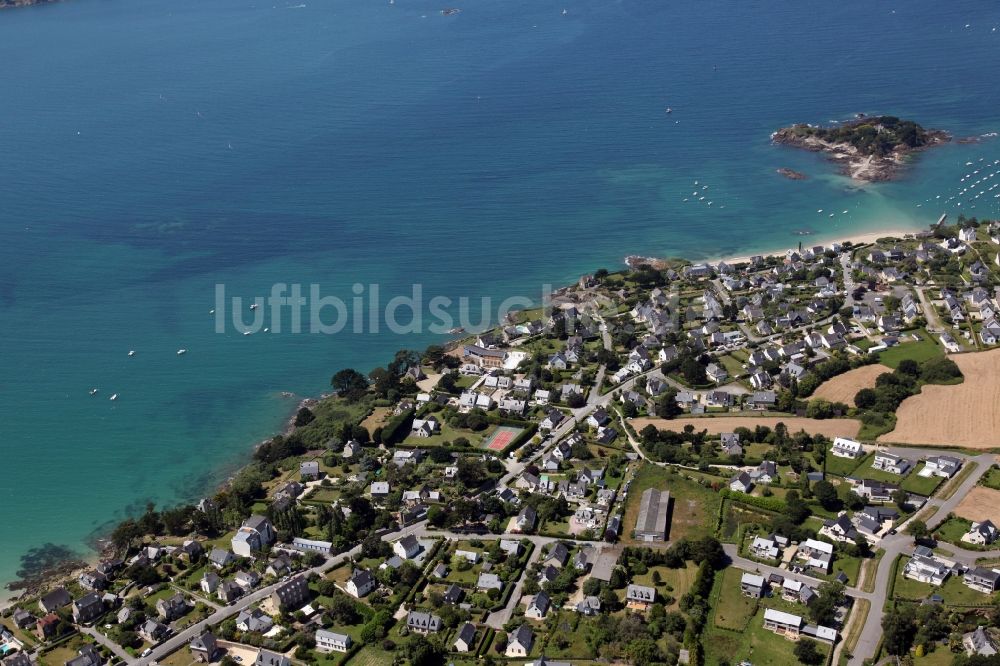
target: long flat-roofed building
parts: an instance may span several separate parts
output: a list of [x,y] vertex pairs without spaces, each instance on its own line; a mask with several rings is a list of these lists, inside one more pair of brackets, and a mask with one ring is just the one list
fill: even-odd
[[670,498],[669,491],[661,491],[653,488],[649,488],[643,492],[641,497],[640,508],[635,528],[635,539],[648,542],[659,541],[666,541],[667,533]]

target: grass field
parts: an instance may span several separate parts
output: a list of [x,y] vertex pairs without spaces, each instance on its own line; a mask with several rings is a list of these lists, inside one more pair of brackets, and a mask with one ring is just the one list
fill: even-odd
[[671,519],[668,528],[668,536],[670,540],[675,540],[688,536],[695,536],[714,532],[721,498],[711,490],[685,478],[678,474],[671,474],[666,469],[650,464],[644,464],[639,469],[630,487],[625,513],[623,519],[624,543],[636,543],[631,536],[638,514],[641,495],[644,490],[651,487],[670,490],[673,502]]
[[956,654],[951,652],[946,646],[937,645],[933,651],[926,654],[922,657],[913,656],[913,666],[951,666],[955,661]]
[[463,437],[469,441],[472,447],[476,447],[480,446],[484,438],[493,432],[488,429],[481,432],[475,432],[465,429],[457,429],[450,426],[446,422],[441,422],[441,430],[439,434],[426,438],[410,435],[404,441],[405,445],[412,446],[426,447],[433,446],[440,446],[447,442],[452,442],[459,437]]
[[903,482],[901,486],[904,490],[924,496],[930,496],[941,484],[943,479],[937,476],[925,477],[919,476],[918,472],[923,469],[925,463],[920,463],[908,477]]
[[895,430],[880,437],[878,441],[912,444],[925,444],[980,449],[1000,448],[1000,411],[994,408],[1000,399],[1000,349],[990,351],[951,356],[965,377],[964,383],[952,385],[925,385],[919,394],[905,399],[897,411],[897,423]]
[[905,342],[880,353],[879,359],[881,363],[893,369],[898,368],[900,362],[905,359],[911,359],[920,362],[939,356],[944,355],[944,348],[924,329],[920,329],[917,333],[923,339],[919,341]]
[[994,465],[983,475],[979,482],[979,485],[989,488],[1000,490],[1000,467]]
[[384,650],[379,646],[371,645],[367,645],[353,656],[349,663],[355,666],[392,666],[395,656],[393,651],[388,651]]
[[[681,596],[689,590],[697,574],[698,565],[692,562],[687,562],[684,568],[673,569],[663,566],[652,567],[644,574],[635,576],[631,582],[635,584],[650,586],[656,588],[661,600],[668,595],[676,599],[673,603],[666,606],[667,610],[675,610]],[[653,584],[653,574],[654,570],[659,574],[661,581],[659,585]]]
[[871,462],[874,456],[870,454],[858,459],[854,459],[838,457],[828,453],[826,459],[826,470],[827,474],[839,476],[852,476],[859,475],[863,469],[871,469]]
[[[886,471],[873,468],[871,464],[871,460],[866,459],[865,464],[855,470],[854,475],[860,478],[867,479],[895,484],[899,484],[904,480],[904,476],[899,475]],[[875,458],[872,455],[872,460]]]
[[[794,664],[799,663],[794,654],[795,642],[773,633],[763,628],[763,607],[749,621],[746,631],[740,632],[722,629],[711,623],[707,626],[702,641],[706,656],[706,664],[730,663],[734,664],[746,661],[755,664]],[[823,642],[816,642],[820,652],[826,655],[829,649]]]
[[723,571],[720,594],[714,617],[715,626],[725,629],[741,632],[747,628],[747,624],[757,611],[759,605],[758,600],[749,598],[743,595],[740,588],[740,582],[743,572],[735,567],[730,567]]
[[954,605],[985,606],[991,604],[991,596],[980,593],[966,586],[962,581],[960,576],[950,576],[942,586],[938,587],[902,577],[902,572],[909,558],[904,556],[900,560],[895,582],[893,595],[897,599],[904,599],[920,601],[933,594],[938,594],[943,598],[946,605]]
[[960,517],[956,517],[947,519],[940,525],[934,529],[934,533],[939,540],[954,544],[970,550],[975,550],[977,546],[962,541],[962,536],[968,532],[971,526],[971,521]]

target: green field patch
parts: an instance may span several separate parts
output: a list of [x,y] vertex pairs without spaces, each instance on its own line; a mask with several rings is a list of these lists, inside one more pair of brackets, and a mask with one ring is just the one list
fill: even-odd
[[[901,342],[900,344],[880,353],[879,362],[893,369],[897,368],[902,360],[911,359],[920,362],[944,355],[944,348],[924,328],[914,332],[921,337],[920,341]],[[902,340],[909,339],[905,335]]]
[[924,477],[920,476],[919,472],[924,468],[925,464],[921,462],[911,474],[905,479],[901,485],[903,489],[913,493],[925,496],[929,496],[933,494],[941,484],[945,480],[938,476]]
[[672,499],[672,506],[669,530],[669,539],[673,541],[689,536],[699,536],[714,533],[721,501],[721,497],[709,488],[687,479],[669,469],[646,463],[640,466],[630,486],[623,522],[624,537],[622,541],[626,543],[636,543],[631,537],[638,515],[642,492],[648,488],[666,489],[670,491]]

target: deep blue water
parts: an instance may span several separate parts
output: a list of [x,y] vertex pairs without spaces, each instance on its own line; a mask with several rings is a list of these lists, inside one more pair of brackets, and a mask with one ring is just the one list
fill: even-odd
[[[976,2],[841,3],[572,1],[455,2],[462,14],[441,16],[442,4],[423,0],[254,3],[246,0],[74,0],[0,14],[3,113],[0,117],[0,373],[0,505],[7,529],[0,553],[0,580],[9,579],[24,549],[47,540],[79,547],[94,530],[150,499],[162,503],[195,497],[248,457],[251,444],[277,429],[295,403],[279,393],[317,394],[341,366],[369,369],[400,347],[422,347],[440,336],[216,334],[210,311],[219,282],[234,296],[265,296],[274,282],[323,284],[324,292],[350,298],[350,285],[378,283],[385,299],[421,282],[426,296],[539,296],[542,283],[562,284],[599,266],[618,267],[624,254],[715,256],[794,245],[800,229],[828,238],[880,227],[917,226],[962,209],[941,207],[973,162],[1000,158],[998,144],[953,145],[924,154],[899,183],[858,188],[817,157],[769,145],[768,134],[783,124],[846,119],[856,112],[893,113],[965,137],[1000,130],[1000,74],[993,65],[1000,40],[1000,5]],[[774,174],[782,165],[810,173],[809,181],[791,182]],[[982,216],[996,209],[982,198],[968,211]],[[704,202],[683,202],[696,188]]]

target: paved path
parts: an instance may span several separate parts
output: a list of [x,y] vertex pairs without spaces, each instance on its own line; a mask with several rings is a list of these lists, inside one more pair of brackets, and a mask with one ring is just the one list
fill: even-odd
[[[865,660],[873,657],[882,637],[882,623],[893,563],[899,555],[912,552],[914,546],[912,537],[904,533],[909,520],[900,525],[897,533],[883,538],[877,546],[885,551],[875,573],[876,587],[873,592],[866,592],[856,587],[846,587],[846,594],[856,599],[866,599],[872,604],[862,628],[862,632],[849,662],[850,666],[861,666]],[[944,517],[954,509],[987,471],[996,459],[992,453],[969,457],[958,454],[948,454],[965,459],[965,465],[975,461],[978,466],[959,486],[949,499],[930,498],[925,506],[937,508],[936,516]],[[793,574],[777,567],[756,562],[740,556],[736,544],[724,544],[724,549],[734,566],[742,570],[766,575],[773,573],[811,582],[817,585],[823,581],[804,574]],[[988,551],[971,551],[949,544],[947,549],[954,552],[952,559],[968,566],[974,565],[978,558],[991,557],[1000,558],[1000,550]],[[892,447],[890,451],[913,459],[940,454],[939,450]]]
[[135,664],[137,660],[116,643],[92,627],[81,626],[79,629],[83,633],[91,637],[98,643],[107,648],[119,658],[127,664]]
[[[490,613],[485,622],[486,625],[497,630],[502,630],[504,626],[511,618],[517,605],[520,601],[521,593],[526,575],[521,575],[517,581],[506,606],[501,610]],[[541,554],[542,549],[537,543],[526,566],[530,567],[533,563],[537,562]]]
[[[148,666],[151,662],[159,660],[177,650],[185,647],[195,637],[203,631],[224,621],[249,607],[266,599],[284,581],[280,581],[271,585],[263,587],[241,598],[233,604],[221,608],[208,617],[179,632],[156,647],[146,657],[128,662],[137,666]],[[321,565],[304,571],[301,575],[316,573],[321,576],[346,560],[360,554],[361,548],[360,544],[353,548],[330,558]],[[385,535],[383,540],[394,540],[410,534],[418,534],[423,526],[421,522]]]
[[[876,591],[870,596],[871,606],[867,620],[863,625],[862,632],[849,663],[850,666],[861,666],[865,660],[874,656],[882,636],[882,622],[893,563],[900,554],[912,552],[913,542],[911,537],[903,533],[908,522],[901,525],[897,534],[885,536],[879,545],[885,552],[875,573]],[[975,471],[962,481],[958,488],[947,501],[932,497],[925,506],[937,508],[936,516],[945,516],[954,509],[989,469],[995,459],[994,454],[985,454],[971,458],[965,456],[965,465],[974,460],[978,465]],[[949,545],[949,550],[956,552],[953,559],[971,565],[979,557],[990,557],[990,553],[969,551]],[[891,448],[893,452],[902,453],[914,458],[929,455],[939,455],[941,451],[936,451],[907,448],[903,449]],[[948,454],[963,457],[957,454]]]

